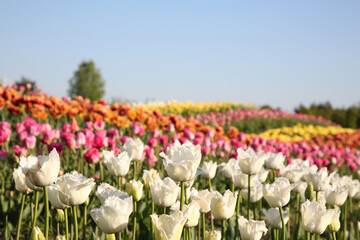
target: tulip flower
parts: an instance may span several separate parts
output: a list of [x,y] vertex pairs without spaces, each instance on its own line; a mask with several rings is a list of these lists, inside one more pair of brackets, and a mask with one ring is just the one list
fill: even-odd
[[175,211],[169,215],[165,215],[165,214],[159,216],[155,214],[150,215],[151,218],[155,228],[155,240],[180,240],[182,233],[183,228],[185,223],[187,219],[183,214],[181,211]]
[[144,170],[142,179],[143,177],[144,184],[147,189],[149,189],[151,184],[155,183],[159,180],[161,180],[160,175],[158,171],[154,169],[149,169],[151,170]]
[[326,190],[331,180],[335,173],[336,172],[332,172],[329,176],[326,168],[321,168],[320,170],[316,172],[312,172],[307,174],[303,176],[305,180],[308,184],[311,183],[312,183],[315,192],[316,191],[317,192]]
[[125,150],[128,154],[131,160],[138,161],[140,161],[142,157],[144,148],[144,145],[142,141],[138,138],[137,137],[134,141],[132,138],[128,138],[123,146],[124,152]]
[[171,158],[161,151],[160,155],[163,159],[164,167],[169,177],[175,181],[184,182],[188,181],[196,176],[197,170],[201,160],[201,150],[200,145],[194,146],[191,142],[187,142],[174,150],[174,154]]
[[[186,224],[185,222],[185,227],[190,228],[188,227],[193,227],[198,225],[198,221],[200,216],[200,205],[195,201],[194,201],[189,204],[188,205],[184,204],[183,209],[183,214],[187,219]],[[172,213],[173,212],[180,211],[180,202],[178,201],[173,205],[172,205],[170,209]]]
[[[26,183],[28,187],[33,188],[33,190],[38,190],[41,186],[44,190],[45,214],[45,236],[48,240],[49,220],[49,211],[48,194],[46,186],[54,182],[55,182],[60,170],[60,159],[56,149],[53,149],[48,156],[34,156],[32,155],[27,158],[22,156],[20,159],[20,165],[22,170],[26,177]],[[36,222],[34,219],[33,224],[34,228]],[[38,191],[36,194],[38,195]]]
[[201,177],[203,177],[205,179],[210,180],[214,178],[216,173],[217,165],[217,163],[212,161],[209,161],[205,162],[204,160],[202,167],[200,169],[202,172]]
[[22,202],[19,216],[17,228],[17,240],[19,240],[20,236],[20,233],[22,218],[24,207],[26,195],[32,192],[32,190],[26,185],[25,180],[26,178],[22,171],[22,169],[23,168],[19,167],[15,169],[14,168],[13,177],[15,182],[15,186],[16,190],[22,193]]
[[237,198],[238,193],[237,191],[234,195],[230,190],[226,190],[223,196],[220,193],[216,191],[215,194],[212,199],[211,202],[210,206],[212,215],[213,215],[215,220],[224,220],[228,219],[234,214]]
[[[234,171],[232,175],[232,181],[235,187],[237,187],[241,189],[245,189],[248,188],[248,175],[243,173],[242,172],[240,169],[238,169]],[[252,178],[251,181],[251,185],[253,185],[256,180],[257,182],[257,179],[256,178]]]
[[26,178],[21,167],[21,166],[15,169],[14,168],[13,177],[15,182],[15,186],[16,190],[22,193],[23,194],[28,194],[32,192],[32,188],[31,190],[26,184]]
[[[250,198],[250,202],[253,203],[260,201],[263,197],[263,186],[256,178],[254,182],[253,180],[253,184],[250,188],[250,193],[251,191]],[[243,189],[241,192],[241,194],[242,198],[246,201],[248,201],[248,189]]]
[[326,209],[325,205],[317,202],[315,200],[311,201],[311,202],[308,200],[302,204],[301,207],[301,213],[302,217],[301,220],[301,224],[304,230],[307,232],[318,234],[322,234],[325,230],[327,226],[331,223],[334,213],[335,215],[335,210],[333,209]]
[[265,163],[267,168],[274,170],[279,170],[283,167],[284,163],[285,157],[282,153],[268,153],[266,154],[267,156],[266,161]]
[[129,197],[130,196],[126,193],[119,190],[107,183],[101,183],[97,188],[97,192],[96,190],[95,194],[99,199],[102,205],[105,201],[108,197],[115,196],[124,199]]
[[264,221],[247,220],[247,219],[242,216],[240,216],[238,220],[238,227],[240,232],[241,238],[241,239],[246,240],[260,240],[265,233],[266,235],[268,228],[267,230],[266,225]]
[[221,232],[219,231],[206,231],[205,234],[205,240],[220,240],[221,238]]
[[248,175],[254,175],[259,173],[265,161],[267,156],[261,151],[257,153],[255,153],[253,149],[249,147],[245,152],[243,149],[239,148],[237,151],[238,155],[238,162],[242,172]]
[[[331,222],[328,226],[327,229],[327,231],[333,233],[333,237],[334,235],[334,233],[339,231],[341,226],[340,219],[340,214],[341,212],[339,208],[337,207],[334,208],[334,213],[332,217]],[[335,237],[334,239],[336,239]]]
[[102,204],[100,208],[91,209],[90,214],[93,219],[97,225],[104,233],[109,234],[117,233],[125,230],[128,224],[129,217],[133,210],[133,201],[132,197],[124,198],[124,199],[114,196],[110,196],[105,200],[104,204]]
[[[278,208],[271,208],[267,210],[266,209],[262,209],[263,212],[266,218],[266,223],[272,228],[276,229],[280,229],[282,228],[282,224],[280,212]],[[289,209],[287,208],[284,212],[284,221],[286,225],[289,219]]]
[[20,157],[20,165],[24,174],[31,184],[37,187],[43,187],[51,184],[55,182],[60,170],[60,159],[56,149],[53,149],[48,156],[36,156],[32,155],[28,157]]
[[334,184],[330,186],[329,185],[325,192],[326,199],[326,203],[330,205],[331,206],[342,206],[345,202],[348,196],[348,188],[345,186],[341,186]]
[[232,179],[232,176],[240,171],[240,167],[237,160],[233,158],[232,158],[226,163],[222,163],[218,166],[220,174],[227,178]]
[[104,163],[106,166],[109,172],[112,176],[120,177],[124,177],[128,172],[130,167],[131,159],[126,151],[121,153],[117,156],[114,155],[113,151],[109,152],[110,151],[103,151],[104,159]]
[[39,227],[35,227],[31,233],[30,240],[45,240],[45,236],[44,235]]
[[172,205],[176,202],[178,194],[178,187],[174,181],[170,178],[168,177],[163,180],[160,180],[150,185],[152,200],[155,204],[156,205],[162,207],[168,207]]
[[210,205],[212,199],[216,193],[214,191],[210,191],[207,189],[203,189],[205,190],[198,191],[197,194],[195,194],[190,197],[192,201],[196,201],[199,204],[201,213],[208,213],[211,209]]
[[136,202],[140,200],[142,196],[143,192],[143,184],[139,181],[134,180],[130,180],[130,182],[126,184],[126,188],[128,193],[133,197],[134,201],[136,201]]
[[280,178],[276,178],[274,183],[270,184],[266,184],[263,188],[263,192],[265,200],[267,201],[270,206],[270,207],[274,208],[278,207],[280,208],[286,205],[290,200],[290,193],[292,189],[294,186],[290,184],[289,180],[285,178],[281,177]]

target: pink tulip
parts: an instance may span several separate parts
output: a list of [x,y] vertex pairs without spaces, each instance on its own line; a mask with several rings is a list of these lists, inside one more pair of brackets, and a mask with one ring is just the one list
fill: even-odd
[[96,148],[92,148],[90,149],[86,152],[84,156],[87,162],[90,163],[95,163],[99,162],[100,158],[98,149]]
[[105,122],[101,121],[96,121],[95,123],[94,121],[93,127],[96,131],[100,131],[104,129],[105,127]]
[[35,148],[36,142],[36,137],[32,135],[29,136],[28,136],[23,140],[23,144],[27,149],[31,149]]
[[63,152],[63,144],[61,143],[52,143],[50,144],[49,144],[47,148],[48,148],[48,152],[50,152],[55,148],[59,155],[60,154]]
[[13,151],[17,157],[24,156],[28,155],[27,154],[27,149],[25,147],[21,147],[18,145],[14,145],[12,149],[13,149]]
[[0,160],[4,161],[8,159],[9,153],[8,154],[7,150],[3,149],[5,150],[0,150]]
[[168,142],[168,136],[164,135],[163,135],[159,137],[159,142],[163,145],[167,144]]

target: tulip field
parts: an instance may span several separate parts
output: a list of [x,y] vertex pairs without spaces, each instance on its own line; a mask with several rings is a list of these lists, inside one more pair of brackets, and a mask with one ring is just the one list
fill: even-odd
[[26,86],[0,85],[0,239],[39,239],[73,240],[84,239],[124,239],[183,240],[238,239],[247,240],[270,239],[278,240],[353,239],[360,240],[360,130],[344,128],[324,118],[275,110],[257,108],[253,105],[233,102],[211,102],[197,103],[187,102],[117,103],[109,104],[104,100],[93,102],[80,96],[73,99],[50,96],[38,88],[35,92],[27,91]]

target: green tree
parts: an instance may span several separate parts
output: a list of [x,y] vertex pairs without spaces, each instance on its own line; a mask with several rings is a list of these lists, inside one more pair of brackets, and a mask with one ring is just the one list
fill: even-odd
[[74,76],[70,79],[69,84],[69,88],[68,93],[70,97],[82,96],[89,99],[93,101],[102,99],[105,92],[104,88],[105,82],[101,76],[100,71],[95,68],[95,64],[92,60],[88,62],[83,62],[79,65],[79,69],[74,72]]

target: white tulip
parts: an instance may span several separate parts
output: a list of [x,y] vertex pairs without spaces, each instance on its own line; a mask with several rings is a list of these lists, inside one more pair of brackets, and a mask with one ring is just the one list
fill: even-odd
[[240,168],[239,163],[238,165],[238,160],[231,158],[228,162],[224,163],[222,163],[218,166],[219,170],[219,173],[225,177],[226,178],[232,179],[232,176],[239,171],[241,171]]
[[348,189],[346,186],[342,186],[334,184],[333,184],[326,189],[325,193],[326,199],[326,203],[332,206],[342,206],[345,202],[348,196]]
[[104,204],[99,208],[91,209],[90,214],[93,219],[102,232],[109,234],[117,233],[125,230],[128,224],[129,216],[133,210],[133,201],[132,197],[130,197],[123,199],[115,196],[111,196],[105,200]]
[[[254,181],[250,187],[250,202],[253,203],[260,201],[263,197],[263,187],[262,183],[257,180],[255,181]],[[242,198],[247,202],[248,200],[248,188],[242,190],[241,193]]]
[[178,194],[178,188],[177,184],[170,178],[168,177],[163,180],[160,180],[155,183],[152,183],[150,186],[152,200],[155,204],[156,205],[162,207],[168,207],[172,205],[176,202]]
[[143,184],[139,181],[132,179],[131,181],[126,184],[126,188],[128,193],[133,197],[134,201],[138,201],[142,198],[143,190]]
[[155,240],[180,240],[182,233],[183,228],[185,223],[187,219],[183,214],[182,212],[178,211],[174,212],[169,215],[165,215],[165,214],[159,216],[155,214],[150,215],[153,225],[154,223]]
[[58,191],[60,201],[65,205],[70,206],[75,206],[84,203],[87,199],[90,193],[96,185],[93,178],[87,178],[80,174],[71,174],[67,173],[57,179],[56,183],[49,186],[49,189],[54,188]]
[[274,170],[279,170],[284,166],[285,156],[281,153],[267,153],[266,156],[266,161],[265,163],[267,168]]
[[234,214],[237,198],[238,192],[235,192],[235,196],[230,190],[226,190],[224,194],[225,195],[221,195],[217,190],[211,201],[210,208],[211,208],[211,212],[215,220],[224,220],[228,219]]
[[[235,187],[237,187],[241,189],[247,189],[248,187],[248,175],[243,173],[242,173],[241,169],[238,169],[234,171],[232,175],[232,181]],[[257,178],[253,178],[255,177],[251,178],[251,185],[253,185],[257,180]]]
[[202,167],[200,169],[202,173],[201,172],[201,177],[205,178],[206,179],[213,179],[215,176],[217,168],[217,163],[212,161],[204,161]]
[[15,182],[15,186],[16,190],[24,194],[28,194],[32,192],[32,191],[26,184],[26,178],[23,172],[21,167],[17,167],[19,168],[14,169],[13,176]]
[[[195,201],[194,201],[189,204],[184,204],[183,207],[183,214],[187,219],[186,224],[185,222],[185,227],[193,227],[198,225],[198,221],[200,216],[200,205]],[[173,205],[170,207],[171,212],[177,211],[180,211],[180,202],[178,201]]]
[[[47,157],[46,155],[36,156],[31,155],[28,157],[20,157],[20,165],[24,174],[29,182],[33,185],[39,187],[43,187],[51,184],[55,182],[60,170],[60,159],[58,154],[55,148],[54,148]],[[28,183],[27,186],[31,187]]]
[[270,184],[266,184],[263,188],[263,194],[265,199],[272,208],[281,207],[285,206],[289,202],[290,198],[290,193],[292,189],[294,186],[290,184],[289,180],[283,177],[281,177],[275,179],[274,183]]
[[242,240],[259,240],[261,239],[263,235],[267,233],[267,230],[265,222],[263,221],[248,220],[242,216],[239,216],[238,222],[238,226]]
[[216,230],[212,231],[207,231],[206,229],[205,234],[205,240],[221,240],[221,232]]
[[329,184],[331,179],[335,173],[336,172],[331,173],[328,177],[328,173],[326,168],[322,168],[318,171],[313,173],[309,173],[303,176],[305,180],[308,184],[311,183],[312,183],[315,192],[316,191],[325,191]]
[[260,181],[262,183],[264,183],[267,179],[268,173],[269,175],[270,170],[266,170],[262,167],[259,173],[255,175],[255,178],[257,178],[259,182]]
[[199,191],[196,195],[191,195],[191,199],[192,201],[196,201],[199,204],[201,213],[208,213],[211,209],[210,207],[211,201],[215,193],[214,191],[210,191],[207,189]]
[[35,226],[35,227],[31,233],[30,240],[45,240],[45,236],[44,235],[39,227]]
[[299,181],[295,183],[294,184],[294,188],[292,190],[293,192],[301,194],[300,195],[300,201],[303,202],[306,200],[305,196],[305,192],[307,187],[308,186],[306,182]]
[[302,204],[301,207],[301,223],[302,227],[305,231],[318,234],[322,234],[325,230],[327,226],[331,223],[334,213],[335,215],[335,210],[333,209],[326,209],[325,205],[317,202],[314,200],[311,202],[308,200]]
[[144,170],[143,172],[143,176],[144,184],[147,189],[149,189],[151,184],[155,183],[159,180],[161,180],[160,175],[158,171],[154,169],[149,169],[151,170]]
[[[277,229],[282,229],[282,222],[280,212],[278,208],[271,208],[267,210],[266,209],[262,209],[263,212],[266,218],[266,221],[269,227]],[[284,221],[285,225],[286,225],[289,219],[289,208],[288,208],[283,212],[284,216]]]
[[123,150],[127,152],[131,160],[137,161],[141,161],[144,149],[144,143],[138,138],[137,138],[134,140],[130,138],[128,139],[127,139],[123,147]]
[[105,201],[108,197],[115,196],[124,199],[124,198],[128,198],[130,196],[126,193],[121,191],[107,183],[102,183],[97,187],[97,192],[96,190],[95,194],[99,199],[102,205]]
[[129,156],[127,152],[122,152],[117,156],[114,155],[112,150],[111,152],[107,151],[103,151],[104,159],[104,164],[106,165],[107,169],[112,176],[120,177],[124,177],[128,172],[130,167],[130,164],[132,160]]
[[63,209],[71,207],[69,205],[62,202],[60,198],[60,194],[61,190],[53,185],[49,185],[48,187],[47,185],[48,194],[48,198],[52,206],[57,209]]
[[340,219],[340,214],[341,212],[339,208],[335,206],[334,210],[335,210],[330,224],[328,225],[327,230],[330,232],[337,232],[339,231],[341,226]]
[[164,157],[163,161],[164,167],[169,177],[175,181],[182,182],[186,182],[195,178],[197,171],[199,165],[201,160],[201,146],[199,145],[195,146],[191,143],[187,142],[174,151],[174,155],[170,158],[161,151],[160,155],[163,159]]
[[249,175],[254,175],[259,173],[261,169],[261,168],[264,164],[266,157],[266,156],[263,151],[262,151],[255,153],[253,149],[249,147],[245,152],[243,149],[239,148],[238,150],[237,148],[238,158],[238,162],[242,172]]
[[281,173],[281,177],[282,176],[288,179],[291,183],[295,183],[299,181],[306,172],[302,169],[298,168],[300,169],[293,169],[284,171],[286,172]]

